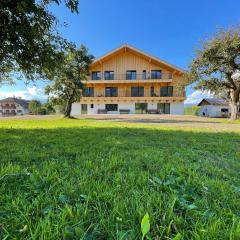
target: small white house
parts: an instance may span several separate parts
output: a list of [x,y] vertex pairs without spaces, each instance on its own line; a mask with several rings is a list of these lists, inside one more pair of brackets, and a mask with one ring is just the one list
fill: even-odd
[[198,105],[200,108],[198,114],[199,116],[208,117],[228,117],[230,112],[230,108],[228,103],[223,99],[217,98],[204,98]]

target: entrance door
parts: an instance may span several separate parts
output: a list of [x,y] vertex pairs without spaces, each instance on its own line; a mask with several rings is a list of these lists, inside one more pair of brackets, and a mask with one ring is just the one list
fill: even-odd
[[87,114],[87,104],[81,104],[81,114]]
[[147,111],[147,103],[135,103],[135,113],[138,114],[145,114]]
[[157,106],[157,108],[160,114],[170,114],[170,103],[158,103]]

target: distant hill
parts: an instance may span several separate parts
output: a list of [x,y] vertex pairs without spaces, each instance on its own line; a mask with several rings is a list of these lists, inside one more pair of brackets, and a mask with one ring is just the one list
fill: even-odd
[[184,108],[192,107],[193,106],[197,106],[197,104],[184,104]]

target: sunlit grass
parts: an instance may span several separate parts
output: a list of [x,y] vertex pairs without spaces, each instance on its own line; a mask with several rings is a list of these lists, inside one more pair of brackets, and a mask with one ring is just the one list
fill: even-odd
[[99,122],[92,120],[69,120],[53,118],[53,119],[18,120],[0,121],[0,165],[0,239],[136,239],[141,239],[141,221],[145,213],[149,214],[151,227],[148,236],[154,239],[171,239],[180,233],[183,239],[240,239],[240,182],[239,178],[240,166],[240,132],[224,132],[206,129],[180,129],[150,124]]

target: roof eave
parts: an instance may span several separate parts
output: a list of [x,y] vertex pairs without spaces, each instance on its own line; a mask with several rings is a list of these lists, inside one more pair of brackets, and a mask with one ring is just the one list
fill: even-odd
[[94,60],[92,64],[90,65],[94,65],[99,62],[100,62],[105,58],[114,53],[119,51],[124,48],[128,48],[132,50],[148,57],[156,61],[173,69],[178,71],[183,74],[185,73],[185,70],[182,69],[163,60],[157,57],[153,56],[150,54],[144,52],[138,49],[127,44],[125,44],[115,49],[100,57]]

